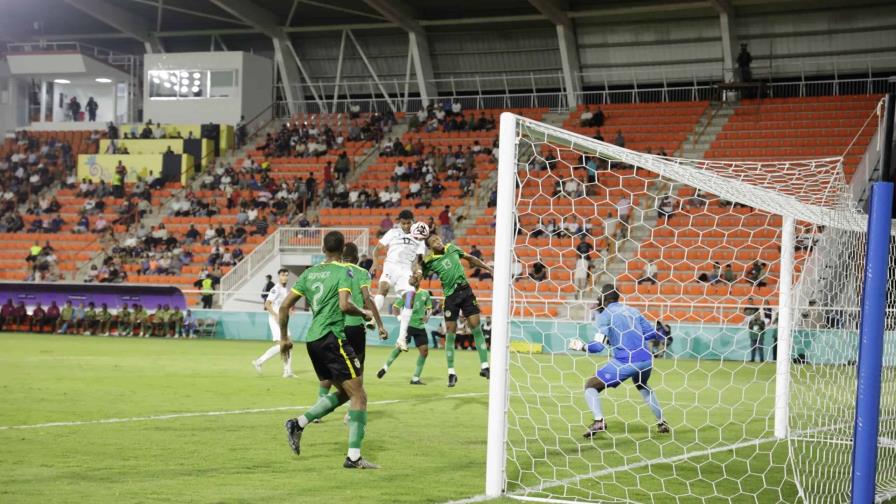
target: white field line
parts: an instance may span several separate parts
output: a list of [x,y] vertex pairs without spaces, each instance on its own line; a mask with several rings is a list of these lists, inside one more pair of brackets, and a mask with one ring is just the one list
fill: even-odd
[[[193,417],[216,416],[261,413],[294,410],[305,410],[312,406],[284,406],[282,407],[260,408],[233,410],[177,413],[120,418],[113,418],[79,421],[53,422],[36,424],[0,426],[0,431],[19,429],[33,429],[90,425],[122,423],[141,421],[149,421],[168,420]],[[487,392],[481,393],[469,393],[440,396],[444,399],[449,399],[482,396],[488,396]],[[368,405],[382,405],[409,402],[414,402],[413,398],[405,400],[385,400],[368,402]]]

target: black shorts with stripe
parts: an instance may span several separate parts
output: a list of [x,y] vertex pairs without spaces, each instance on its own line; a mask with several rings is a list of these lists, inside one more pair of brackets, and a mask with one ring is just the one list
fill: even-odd
[[461,313],[466,317],[479,314],[481,313],[477,300],[469,284],[462,284],[456,288],[454,292],[445,299],[444,310],[444,316],[446,321],[455,322]]
[[407,330],[406,340],[409,344],[412,338],[416,347],[427,346],[428,344],[428,338],[427,333],[425,329],[412,327],[409,326]]
[[345,381],[362,375],[362,364],[351,345],[345,341],[337,338],[335,334],[329,332],[325,336],[306,345],[307,351],[316,374],[319,380],[331,380],[337,382]]
[[362,325],[358,325],[356,326],[345,326],[344,332],[348,343],[353,349],[361,364],[361,371],[363,374],[363,367],[365,362],[366,346],[366,328]]

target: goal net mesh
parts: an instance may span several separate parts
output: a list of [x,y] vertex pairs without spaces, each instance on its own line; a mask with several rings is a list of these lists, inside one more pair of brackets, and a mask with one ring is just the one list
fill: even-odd
[[[514,149],[516,183],[512,213],[516,232],[511,262],[505,493],[517,499],[552,502],[842,502],[848,498],[856,380],[855,371],[866,219],[852,201],[839,158],[788,162],[729,162],[675,159],[636,152],[523,118],[516,118],[515,143],[498,149]],[[630,380],[600,394],[608,431],[588,440],[582,435],[593,419],[583,397],[584,382],[609,360],[608,354],[588,355],[566,351],[569,338],[592,339],[594,306],[602,284],[614,284],[624,303],[640,310],[651,324],[664,324],[672,337],[649,346],[656,356],[650,381],[672,433],[658,434],[656,418]],[[896,448],[896,394],[894,338],[887,337],[878,485],[882,496],[896,488],[896,465],[890,445]],[[786,376],[791,392],[777,422],[787,427],[787,436],[776,436],[776,355],[794,359]],[[790,273],[792,347],[778,348],[782,270]],[[782,253],[784,222],[793,222],[792,254]]]

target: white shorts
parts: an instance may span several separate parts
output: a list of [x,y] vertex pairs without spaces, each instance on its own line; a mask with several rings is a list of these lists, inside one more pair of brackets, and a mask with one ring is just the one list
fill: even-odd
[[[273,316],[269,314],[269,324],[271,331],[272,336],[272,340],[279,343],[280,337],[280,331],[279,322],[278,318]],[[288,334],[291,339],[293,337],[290,330]]]
[[390,285],[392,290],[399,295],[403,295],[407,292],[416,291],[409,283],[412,271],[410,265],[406,266],[398,266],[386,264],[379,279],[379,283],[386,282]]

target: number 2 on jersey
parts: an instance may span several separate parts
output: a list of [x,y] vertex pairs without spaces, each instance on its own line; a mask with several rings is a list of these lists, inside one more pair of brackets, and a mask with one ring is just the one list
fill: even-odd
[[311,308],[313,312],[316,311],[319,305],[319,300],[323,293],[324,287],[322,283],[315,283],[311,285],[314,292],[314,294],[311,300]]

